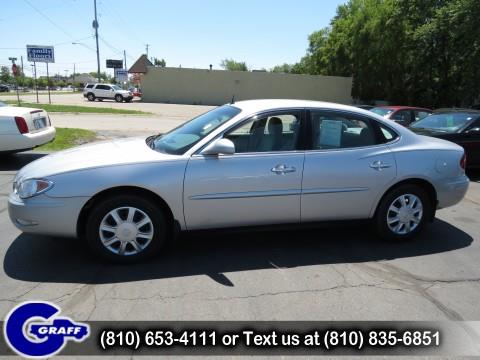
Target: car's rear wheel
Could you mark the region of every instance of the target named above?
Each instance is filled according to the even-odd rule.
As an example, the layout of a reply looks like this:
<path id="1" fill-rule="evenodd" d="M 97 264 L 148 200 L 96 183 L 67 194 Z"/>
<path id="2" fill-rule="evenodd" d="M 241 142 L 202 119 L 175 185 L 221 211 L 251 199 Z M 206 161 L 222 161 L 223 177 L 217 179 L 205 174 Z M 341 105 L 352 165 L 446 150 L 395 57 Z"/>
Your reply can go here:
<path id="1" fill-rule="evenodd" d="M 122 102 L 123 100 L 123 96 L 119 94 L 115 95 L 115 101 L 118 102 Z"/>
<path id="2" fill-rule="evenodd" d="M 150 201 L 141 197 L 132 195 L 112 197 L 96 205 L 88 217 L 86 225 L 86 235 L 89 246 L 95 254 L 109 260 L 120 262 L 131 262 L 157 255 L 166 242 L 167 232 L 165 217 L 161 210 Z"/>
<path id="3" fill-rule="evenodd" d="M 375 221 L 376 229 L 379 235 L 384 239 L 397 241 L 413 239 L 424 227 L 426 221 L 431 217 L 432 205 L 427 193 L 421 187 L 414 185 L 406 184 L 395 188 L 385 195 L 378 206 Z"/>
<path id="4" fill-rule="evenodd" d="M 88 95 L 87 93 L 87 97 L 88 101 L 94 101 L 95 99 L 95 95 L 93 93 L 89 93 Z"/>

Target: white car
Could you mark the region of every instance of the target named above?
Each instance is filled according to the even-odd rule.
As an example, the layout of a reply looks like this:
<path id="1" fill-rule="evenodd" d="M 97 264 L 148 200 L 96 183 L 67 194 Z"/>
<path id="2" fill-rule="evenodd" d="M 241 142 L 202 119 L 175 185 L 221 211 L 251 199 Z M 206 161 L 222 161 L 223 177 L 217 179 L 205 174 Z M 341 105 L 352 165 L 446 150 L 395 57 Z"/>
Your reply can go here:
<path id="1" fill-rule="evenodd" d="M 38 146 L 45 144 L 55 139 L 56 131 L 52 125 L 49 117 L 46 111 L 39 109 L 21 107 L 3 106 L 0 109 L 0 153 L 10 153 L 33 149 Z"/>
<path id="2" fill-rule="evenodd" d="M 115 100 L 117 102 L 129 102 L 133 99 L 133 95 L 130 91 L 124 90 L 120 87 L 116 85 L 108 84 L 86 84 L 83 92 L 83 96 L 90 101 L 94 101 L 97 99 L 100 101 L 107 99 Z"/>

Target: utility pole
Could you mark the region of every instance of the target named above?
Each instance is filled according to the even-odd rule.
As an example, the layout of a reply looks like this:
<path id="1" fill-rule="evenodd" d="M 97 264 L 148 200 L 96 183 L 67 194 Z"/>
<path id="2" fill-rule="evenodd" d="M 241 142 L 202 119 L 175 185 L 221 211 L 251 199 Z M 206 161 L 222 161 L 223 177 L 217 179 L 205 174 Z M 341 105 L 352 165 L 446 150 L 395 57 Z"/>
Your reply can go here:
<path id="1" fill-rule="evenodd" d="M 126 56 L 126 51 L 124 50 L 123 54 L 124 52 L 124 68 L 126 71 L 127 67 Z"/>
<path id="2" fill-rule="evenodd" d="M 93 26 L 95 30 L 96 45 L 97 61 L 97 74 L 98 82 L 101 82 L 100 77 L 100 60 L 99 51 L 98 32 L 98 28 L 99 26 L 97 18 L 97 11 L 96 0 L 94 0 L 94 12 L 95 18 L 93 22 Z"/>
<path id="3" fill-rule="evenodd" d="M 146 55 L 148 59 L 148 51 L 150 44 L 146 44 Z"/>
<path id="4" fill-rule="evenodd" d="M 73 91 L 75 91 L 75 62 L 73 65 L 73 82 L 72 86 L 73 84 L 72 88 L 73 86 Z"/>
<path id="5" fill-rule="evenodd" d="M 13 75 L 14 75 L 16 91 L 17 95 L 17 102 L 18 106 L 20 106 L 19 91 L 18 86 L 18 82 L 17 77 L 14 73 Z M 9 59 L 12 63 L 12 69 L 14 68 L 15 62 L 18 59 L 15 57 L 9 57 Z M 23 72 L 23 69 L 22 70 Z"/>
<path id="6" fill-rule="evenodd" d="M 21 64 L 22 74 L 24 75 L 23 60 L 23 56 L 21 56 Z"/>

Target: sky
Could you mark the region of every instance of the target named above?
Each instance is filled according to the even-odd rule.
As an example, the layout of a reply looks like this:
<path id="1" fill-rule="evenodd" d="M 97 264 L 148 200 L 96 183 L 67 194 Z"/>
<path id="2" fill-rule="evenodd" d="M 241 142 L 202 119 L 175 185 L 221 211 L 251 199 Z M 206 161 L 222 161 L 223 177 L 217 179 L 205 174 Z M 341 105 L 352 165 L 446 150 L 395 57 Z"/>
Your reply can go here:
<path id="1" fill-rule="evenodd" d="M 297 62 L 305 53 L 308 46 L 308 35 L 328 25 L 335 14 L 337 6 L 346 0 L 298 0 L 294 1 L 256 0 L 229 1 L 221 0 L 188 1 L 144 0 L 97 0 L 100 58 L 101 70 L 113 74 L 113 69 L 105 69 L 105 59 L 122 59 L 124 49 L 128 68 L 141 54 L 146 53 L 146 44 L 149 44 L 148 57 L 164 58 L 168 67 L 208 68 L 211 63 L 214 69 L 220 69 L 221 59 L 232 58 L 238 61 L 245 61 L 250 69 L 269 69 L 279 64 Z M 23 57 L 26 76 L 32 75 L 32 68 L 26 57 L 26 45 L 53 45 L 55 49 L 55 63 L 49 65 L 50 75 L 68 75 L 72 73 L 74 65 L 77 73 L 96 71 L 96 47 L 92 22 L 94 18 L 94 0 L 1 0 L 0 23 L 0 65 L 12 66 L 9 57 Z M 46 65 L 37 63 L 37 76 L 46 75 Z"/>

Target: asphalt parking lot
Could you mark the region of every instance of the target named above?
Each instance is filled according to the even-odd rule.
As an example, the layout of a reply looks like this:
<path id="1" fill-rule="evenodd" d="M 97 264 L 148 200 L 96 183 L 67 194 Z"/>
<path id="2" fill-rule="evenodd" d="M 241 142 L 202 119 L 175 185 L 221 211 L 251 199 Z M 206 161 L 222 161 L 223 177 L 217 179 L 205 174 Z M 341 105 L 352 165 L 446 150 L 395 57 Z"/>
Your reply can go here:
<path id="1" fill-rule="evenodd" d="M 480 297 L 480 225 L 480 176 L 473 174 L 470 188 L 465 199 L 459 205 L 437 212 L 437 218 L 415 242 L 396 244 L 384 243 L 374 237 L 365 226 L 318 228 L 276 232 L 224 233 L 207 233 L 183 235 L 169 252 L 146 263 L 122 266 L 103 263 L 92 257 L 80 241 L 22 234 L 8 220 L 7 198 L 15 172 L 22 166 L 42 155 L 24 152 L 0 163 L 0 252 L 3 265 L 0 275 L 0 315 L 2 319 L 15 304 L 25 300 L 39 299 L 53 301 L 61 306 L 65 314 L 79 320 L 447 320 L 480 320 L 478 301 Z"/>

